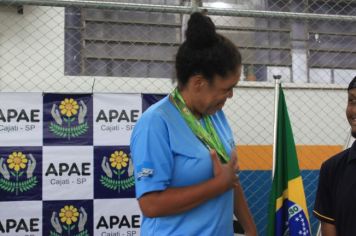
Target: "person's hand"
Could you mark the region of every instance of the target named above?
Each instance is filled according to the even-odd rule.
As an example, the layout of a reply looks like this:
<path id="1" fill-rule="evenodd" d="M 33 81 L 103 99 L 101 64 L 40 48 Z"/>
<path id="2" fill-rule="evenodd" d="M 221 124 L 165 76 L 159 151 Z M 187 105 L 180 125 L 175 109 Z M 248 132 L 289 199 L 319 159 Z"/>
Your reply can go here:
<path id="1" fill-rule="evenodd" d="M 128 172 L 128 176 L 131 177 L 133 175 L 134 169 L 133 163 L 131 157 L 129 160 Z"/>
<path id="2" fill-rule="evenodd" d="M 231 189 L 237 185 L 238 185 L 238 180 L 236 174 L 238 170 L 237 161 L 237 157 L 236 155 L 232 155 L 230 160 L 228 163 L 224 164 L 221 163 L 215 150 L 211 150 L 210 153 L 213 162 L 214 178 L 218 179 L 219 182 L 223 185 L 225 190 Z"/>
<path id="3" fill-rule="evenodd" d="M 101 164 L 101 166 L 103 170 L 107 176 L 107 177 L 112 178 L 113 175 L 111 170 L 110 167 L 109 163 L 107 162 L 107 158 L 105 155 Z"/>
<path id="4" fill-rule="evenodd" d="M 78 122 L 80 124 L 82 124 L 83 123 L 87 113 L 87 107 L 83 101 L 81 99 L 80 102 L 81 106 L 79 107 Z"/>
<path id="5" fill-rule="evenodd" d="M 53 227 L 58 234 L 61 234 L 62 232 L 62 228 L 59 222 L 59 220 L 57 216 L 56 217 L 56 213 L 55 210 L 52 214 L 51 221 L 51 223 Z"/>
<path id="6" fill-rule="evenodd" d="M 57 124 L 61 126 L 63 122 L 61 118 L 60 114 L 57 108 L 56 109 L 56 104 L 53 104 L 51 111 L 51 114 Z"/>
<path id="7" fill-rule="evenodd" d="M 36 161 L 32 154 L 30 154 L 28 155 L 30 160 L 28 162 L 28 168 L 26 172 L 27 176 L 28 179 L 32 177 L 33 175 L 34 170 L 36 166 Z"/>
<path id="8" fill-rule="evenodd" d="M 235 173 L 237 176 L 238 178 L 239 174 L 239 170 L 240 170 L 238 162 L 237 152 L 235 148 L 233 148 L 231 152 L 231 159 L 234 159 L 235 160 L 235 164 L 234 169 L 235 167 Z"/>
<path id="9" fill-rule="evenodd" d="M 10 174 L 7 168 L 5 163 L 4 162 L 3 164 L 4 160 L 3 158 L 0 158 L 0 173 L 2 174 L 5 179 L 9 180 L 10 178 Z"/>
<path id="10" fill-rule="evenodd" d="M 84 208 L 82 207 L 80 207 L 80 213 L 78 225 L 78 231 L 81 232 L 84 230 L 85 225 L 87 221 L 87 214 Z"/>

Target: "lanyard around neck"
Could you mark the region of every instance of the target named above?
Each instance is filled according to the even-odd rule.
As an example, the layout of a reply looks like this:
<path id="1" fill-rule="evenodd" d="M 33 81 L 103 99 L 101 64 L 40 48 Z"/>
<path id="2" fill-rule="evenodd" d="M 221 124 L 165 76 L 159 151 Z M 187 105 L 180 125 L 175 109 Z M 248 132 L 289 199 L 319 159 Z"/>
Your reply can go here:
<path id="1" fill-rule="evenodd" d="M 192 113 L 186 105 L 183 98 L 179 92 L 176 87 L 171 94 L 172 101 L 190 128 L 193 132 L 203 143 L 209 150 L 215 149 L 222 163 L 226 163 L 231 159 L 227 154 L 225 149 L 212 123 L 210 116 L 206 115 L 202 116 L 205 123 L 206 129 L 203 127 L 199 121 Z"/>

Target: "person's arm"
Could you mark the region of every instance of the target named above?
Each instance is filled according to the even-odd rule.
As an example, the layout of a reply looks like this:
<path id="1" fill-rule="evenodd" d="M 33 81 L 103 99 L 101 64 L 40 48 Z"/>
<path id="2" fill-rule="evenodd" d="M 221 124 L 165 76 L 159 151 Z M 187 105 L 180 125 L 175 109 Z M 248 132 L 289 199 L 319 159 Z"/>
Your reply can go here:
<path id="1" fill-rule="evenodd" d="M 247 203 L 242 187 L 238 179 L 237 178 L 237 182 L 234 188 L 234 214 L 243 228 L 246 236 L 253 236 L 257 235 L 257 229 Z M 238 160 L 237 159 L 237 152 L 235 148 L 231 150 L 231 158 Z M 238 170 L 240 169 L 236 160 L 236 165 L 235 169 Z"/>
<path id="2" fill-rule="evenodd" d="M 244 195 L 243 190 L 240 184 L 238 184 L 234 189 L 234 213 L 239 222 L 243 228 L 246 236 L 253 236 L 257 235 L 257 229 L 250 211 L 246 200 Z"/>
<path id="3" fill-rule="evenodd" d="M 321 235 L 324 236 L 337 236 L 336 228 L 335 225 L 329 223 L 323 222 L 321 220 Z"/>
<path id="4" fill-rule="evenodd" d="M 321 230 L 322 236 L 337 236 L 335 224 L 334 209 L 334 200 L 332 192 L 333 192 L 333 187 L 332 189 L 333 184 L 332 179 L 334 175 L 331 167 L 330 162 L 324 162 L 321 167 L 319 174 L 319 179 L 317 191 L 315 201 L 313 213 L 316 218 L 320 220 L 321 226 Z"/>
<path id="5" fill-rule="evenodd" d="M 158 217 L 182 213 L 183 212 L 191 209 L 201 204 L 206 201 L 215 197 L 236 186 L 237 178 L 235 174 L 236 159 L 232 158 L 228 164 L 221 164 L 219 159 L 215 151 L 210 152 L 213 163 L 214 173 L 214 178 L 211 179 L 199 184 L 185 187 L 171 188 L 162 191 L 150 192 L 145 194 L 139 198 L 139 203 L 141 210 L 146 217 Z"/>

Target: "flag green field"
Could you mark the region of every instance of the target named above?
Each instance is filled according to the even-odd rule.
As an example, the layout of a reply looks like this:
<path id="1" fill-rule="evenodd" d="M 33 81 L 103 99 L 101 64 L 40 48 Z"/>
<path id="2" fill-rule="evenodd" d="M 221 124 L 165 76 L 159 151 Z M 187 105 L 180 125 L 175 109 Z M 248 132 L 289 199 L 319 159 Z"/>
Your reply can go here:
<path id="1" fill-rule="evenodd" d="M 270 197 L 268 217 L 268 236 L 287 236 L 285 235 L 296 236 L 298 235 L 307 236 L 311 235 L 309 219 L 302 180 L 300 173 L 295 145 L 290 120 L 288 114 L 286 103 L 282 87 L 280 84 L 279 91 L 277 125 L 277 134 L 275 158 L 275 168 Z"/>

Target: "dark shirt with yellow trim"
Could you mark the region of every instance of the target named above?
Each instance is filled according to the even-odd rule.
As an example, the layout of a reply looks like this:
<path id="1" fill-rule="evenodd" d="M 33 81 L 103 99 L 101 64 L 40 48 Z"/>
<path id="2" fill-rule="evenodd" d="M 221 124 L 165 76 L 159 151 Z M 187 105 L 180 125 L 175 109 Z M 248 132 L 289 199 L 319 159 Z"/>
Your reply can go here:
<path id="1" fill-rule="evenodd" d="M 356 235 L 356 154 L 356 142 L 354 142 L 351 148 L 345 150 L 332 157 L 323 163 L 320 170 L 318 188 L 313 212 L 316 217 L 321 221 L 333 224 L 336 226 L 338 236 L 347 236 Z"/>

